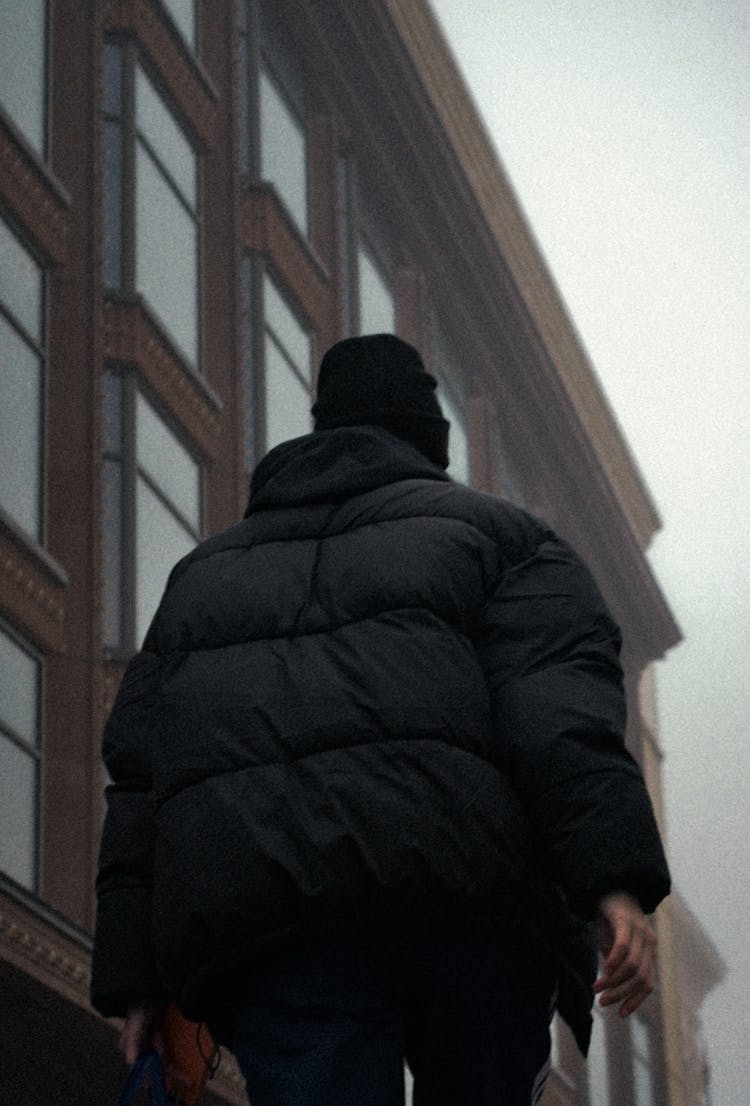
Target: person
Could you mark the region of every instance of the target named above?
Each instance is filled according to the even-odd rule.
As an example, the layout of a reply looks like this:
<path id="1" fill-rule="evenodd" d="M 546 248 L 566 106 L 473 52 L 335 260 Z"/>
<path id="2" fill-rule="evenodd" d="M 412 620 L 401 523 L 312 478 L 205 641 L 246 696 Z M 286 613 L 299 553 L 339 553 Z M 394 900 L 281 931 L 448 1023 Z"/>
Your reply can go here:
<path id="1" fill-rule="evenodd" d="M 618 630 L 582 561 L 546 524 L 505 501 L 458 484 L 448 477 L 448 428 L 435 393 L 436 385 L 414 348 L 391 334 L 339 341 L 321 360 L 312 433 L 274 447 L 256 467 L 243 521 L 201 544 L 175 566 L 141 651 L 130 661 L 105 730 L 102 754 L 111 777 L 99 868 L 91 1001 L 103 1015 L 126 1017 L 121 1044 L 128 1062 L 157 1040 L 162 1006 L 168 998 L 234 1050 L 253 1106 L 394 1106 L 404 1102 L 404 1057 L 412 1070 L 416 1106 L 521 1106 L 539 1098 L 549 1066 L 551 1013 L 558 1008 L 585 1053 L 590 1035 L 592 993 L 627 1017 L 655 985 L 655 934 L 647 917 L 669 890 L 668 871 L 645 784 L 624 743 L 625 713 Z M 596 975 L 597 940 L 604 965 Z"/>

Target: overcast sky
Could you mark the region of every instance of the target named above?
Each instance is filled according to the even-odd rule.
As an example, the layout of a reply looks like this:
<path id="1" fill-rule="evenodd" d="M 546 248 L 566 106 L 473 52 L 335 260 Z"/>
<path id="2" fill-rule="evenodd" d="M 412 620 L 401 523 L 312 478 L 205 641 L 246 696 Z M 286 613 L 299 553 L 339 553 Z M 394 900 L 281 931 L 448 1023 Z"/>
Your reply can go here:
<path id="1" fill-rule="evenodd" d="M 665 526 L 650 550 L 651 564 L 687 639 L 658 666 L 670 854 L 675 880 L 729 967 L 727 979 L 704 1004 L 703 1019 L 713 1070 L 714 1106 L 740 1106 L 750 1094 L 750 863 L 748 856 L 750 826 L 750 585 L 747 578 L 750 517 L 750 2 L 740 0 L 431 0 L 596 370 L 654 497 Z"/>

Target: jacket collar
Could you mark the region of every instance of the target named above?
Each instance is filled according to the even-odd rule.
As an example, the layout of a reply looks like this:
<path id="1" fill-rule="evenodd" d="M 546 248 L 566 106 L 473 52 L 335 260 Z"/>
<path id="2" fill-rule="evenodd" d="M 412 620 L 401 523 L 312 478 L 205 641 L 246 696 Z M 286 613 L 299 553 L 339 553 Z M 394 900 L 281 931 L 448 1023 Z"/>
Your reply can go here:
<path id="1" fill-rule="evenodd" d="M 410 479 L 451 480 L 444 470 L 431 462 L 411 445 L 381 428 L 367 425 L 319 431 L 282 443 L 270 451 L 261 461 L 252 476 L 249 501 L 245 517 L 257 510 L 340 499 L 370 491 L 380 486 Z"/>

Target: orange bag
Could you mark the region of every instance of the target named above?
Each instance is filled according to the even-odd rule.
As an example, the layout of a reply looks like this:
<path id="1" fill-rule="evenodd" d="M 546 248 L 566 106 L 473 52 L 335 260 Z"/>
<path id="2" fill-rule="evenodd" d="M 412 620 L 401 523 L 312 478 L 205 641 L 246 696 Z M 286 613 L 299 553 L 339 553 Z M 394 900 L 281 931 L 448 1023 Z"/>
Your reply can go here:
<path id="1" fill-rule="evenodd" d="M 197 1106 L 207 1080 L 215 1071 L 218 1065 L 218 1048 L 205 1024 L 189 1022 L 173 1003 L 169 1003 L 161 1027 L 165 1051 L 164 1061 L 167 1091 L 171 1101 L 184 1106 Z"/>

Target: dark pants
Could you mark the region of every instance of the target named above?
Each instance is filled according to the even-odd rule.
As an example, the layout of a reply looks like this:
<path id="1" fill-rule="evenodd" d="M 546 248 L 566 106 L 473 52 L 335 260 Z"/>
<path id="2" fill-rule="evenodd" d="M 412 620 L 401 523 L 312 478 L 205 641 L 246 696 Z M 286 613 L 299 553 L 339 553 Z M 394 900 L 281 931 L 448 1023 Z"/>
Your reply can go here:
<path id="1" fill-rule="evenodd" d="M 539 965 L 528 951 L 475 938 L 429 933 L 390 943 L 388 947 L 340 941 L 269 963 L 253 979 L 236 1021 L 232 1048 L 246 1079 L 250 1106 L 404 1106 L 404 1057 L 414 1077 L 413 1106 L 528 1106 L 539 1098 L 548 1066 L 550 1005 L 554 982 L 550 971 Z"/>

